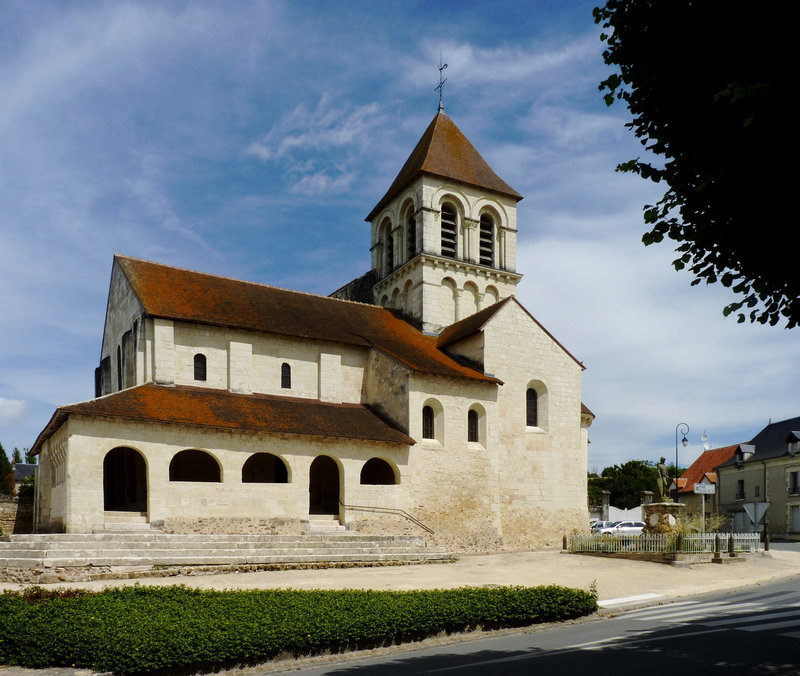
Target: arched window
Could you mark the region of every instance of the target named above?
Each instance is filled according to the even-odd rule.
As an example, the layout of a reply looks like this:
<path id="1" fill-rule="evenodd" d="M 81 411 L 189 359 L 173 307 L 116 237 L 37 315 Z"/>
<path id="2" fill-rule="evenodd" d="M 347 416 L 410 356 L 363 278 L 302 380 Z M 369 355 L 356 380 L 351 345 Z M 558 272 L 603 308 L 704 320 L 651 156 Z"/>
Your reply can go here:
<path id="1" fill-rule="evenodd" d="M 407 258 L 410 260 L 416 253 L 417 246 L 416 241 L 416 221 L 413 213 L 409 212 L 409 216 L 407 222 Z"/>
<path id="2" fill-rule="evenodd" d="M 200 450 L 184 450 L 176 454 L 172 459 L 169 466 L 169 481 L 206 482 L 221 482 L 221 475 L 219 465 L 215 458 L 208 453 Z"/>
<path id="3" fill-rule="evenodd" d="M 286 465 L 282 459 L 272 453 L 260 452 L 252 455 L 244 464 L 242 470 L 242 483 L 288 483 L 288 470 Z"/>
<path id="4" fill-rule="evenodd" d="M 457 229 L 456 216 L 456 212 L 453 206 L 449 204 L 443 204 L 441 208 L 441 255 L 445 257 L 456 258 L 456 235 Z"/>
<path id="5" fill-rule="evenodd" d="M 478 411 L 474 409 L 470 409 L 468 412 L 467 422 L 468 432 L 468 442 L 479 442 L 479 416 Z"/>
<path id="6" fill-rule="evenodd" d="M 480 218 L 479 245 L 479 262 L 481 265 L 494 266 L 494 249 L 495 231 L 494 222 L 491 216 L 487 214 L 483 214 Z"/>
<path id="7" fill-rule="evenodd" d="M 287 363 L 283 363 L 281 367 L 281 389 L 291 389 L 291 366 Z"/>
<path id="8" fill-rule="evenodd" d="M 122 360 L 122 353 L 121 348 L 119 345 L 117 348 L 117 381 L 118 390 L 121 390 L 123 385 L 122 376 L 123 369 Z"/>
<path id="9" fill-rule="evenodd" d="M 207 362 L 206 357 L 203 353 L 194 354 L 194 380 L 199 381 L 205 381 L 207 378 Z"/>
<path id="10" fill-rule="evenodd" d="M 433 408 L 427 404 L 422 410 L 422 437 L 425 439 L 435 439 L 435 428 L 434 424 L 435 416 Z"/>
<path id="11" fill-rule="evenodd" d="M 388 462 L 379 458 L 372 458 L 366 462 L 362 468 L 360 476 L 360 483 L 364 485 L 393 485 L 397 483 L 394 470 Z"/>
<path id="12" fill-rule="evenodd" d="M 538 392 L 533 388 L 528 388 L 526 394 L 526 425 L 529 427 L 538 427 Z"/>

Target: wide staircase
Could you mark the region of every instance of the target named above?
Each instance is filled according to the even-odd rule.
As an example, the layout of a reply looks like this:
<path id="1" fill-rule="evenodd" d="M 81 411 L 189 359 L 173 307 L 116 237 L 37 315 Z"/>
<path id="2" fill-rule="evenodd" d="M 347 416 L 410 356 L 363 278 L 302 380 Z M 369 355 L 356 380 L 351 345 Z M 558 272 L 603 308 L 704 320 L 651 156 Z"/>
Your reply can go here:
<path id="1" fill-rule="evenodd" d="M 300 566 L 319 564 L 342 565 L 369 565 L 434 562 L 453 560 L 452 556 L 418 536 L 363 535 L 328 527 L 313 528 L 305 535 L 235 535 L 165 534 L 154 529 L 135 532 L 109 529 L 105 532 L 86 534 L 16 534 L 0 538 L 0 571 L 4 568 L 121 567 L 145 567 L 156 568 L 191 566 L 243 566 L 247 567 Z"/>

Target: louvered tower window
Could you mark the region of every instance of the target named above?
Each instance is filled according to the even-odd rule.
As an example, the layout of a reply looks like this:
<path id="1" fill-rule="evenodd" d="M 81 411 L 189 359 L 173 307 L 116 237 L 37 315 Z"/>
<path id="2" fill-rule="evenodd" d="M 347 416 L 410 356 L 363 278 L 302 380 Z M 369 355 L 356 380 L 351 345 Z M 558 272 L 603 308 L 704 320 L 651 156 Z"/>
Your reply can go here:
<path id="1" fill-rule="evenodd" d="M 386 275 L 394 269 L 394 240 L 392 234 L 388 232 L 387 228 L 386 243 Z"/>
<path id="2" fill-rule="evenodd" d="M 481 265 L 494 266 L 494 251 L 495 229 L 492 217 L 487 214 L 483 214 L 480 219 L 479 244 L 479 262 Z"/>
<path id="3" fill-rule="evenodd" d="M 416 221 L 414 216 L 409 216 L 407 223 L 407 258 L 410 260 L 416 253 Z"/>
<path id="4" fill-rule="evenodd" d="M 441 210 L 441 255 L 447 257 L 452 258 L 456 258 L 456 213 L 454 208 L 448 204 L 443 204 Z"/>

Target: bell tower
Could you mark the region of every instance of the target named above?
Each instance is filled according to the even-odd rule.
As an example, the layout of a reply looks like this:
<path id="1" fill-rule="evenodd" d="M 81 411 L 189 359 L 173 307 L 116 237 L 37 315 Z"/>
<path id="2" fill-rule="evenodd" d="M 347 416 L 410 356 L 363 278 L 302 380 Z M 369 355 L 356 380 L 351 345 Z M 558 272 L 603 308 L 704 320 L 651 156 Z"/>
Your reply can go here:
<path id="1" fill-rule="evenodd" d="M 441 107 L 388 190 L 366 218 L 371 225 L 371 245 L 373 276 L 372 294 L 374 303 L 400 310 L 420 323 L 423 331 L 433 333 L 513 294 L 521 275 L 516 272 L 516 205 L 523 197 L 496 174 Z"/>

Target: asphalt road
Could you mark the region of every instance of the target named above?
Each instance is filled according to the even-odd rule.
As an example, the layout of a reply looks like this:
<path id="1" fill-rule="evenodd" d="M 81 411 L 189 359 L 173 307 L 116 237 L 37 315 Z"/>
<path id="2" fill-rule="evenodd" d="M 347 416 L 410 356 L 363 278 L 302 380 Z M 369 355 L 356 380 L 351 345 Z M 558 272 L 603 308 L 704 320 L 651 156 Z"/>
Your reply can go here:
<path id="1" fill-rule="evenodd" d="M 585 621 L 530 629 L 479 640 L 402 652 L 375 658 L 338 660 L 334 663 L 297 670 L 297 663 L 290 671 L 298 676 L 354 676 L 414 674 L 504 675 L 509 674 L 637 674 L 681 676 L 700 674 L 741 675 L 800 675 L 800 579 L 731 593 L 707 595 L 635 610 L 604 611 L 597 617 Z M 267 673 L 256 668 L 250 674 Z"/>

